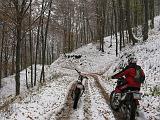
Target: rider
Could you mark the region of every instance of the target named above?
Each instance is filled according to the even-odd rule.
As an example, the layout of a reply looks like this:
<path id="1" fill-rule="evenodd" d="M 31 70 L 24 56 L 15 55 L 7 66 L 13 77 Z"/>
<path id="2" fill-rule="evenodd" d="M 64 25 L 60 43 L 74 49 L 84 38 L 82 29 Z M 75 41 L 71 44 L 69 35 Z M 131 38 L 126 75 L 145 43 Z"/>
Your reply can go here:
<path id="1" fill-rule="evenodd" d="M 139 67 L 141 67 L 137 65 L 137 58 L 134 56 L 130 56 L 128 59 L 128 65 L 120 72 L 110 77 L 113 79 L 115 79 L 124 78 L 124 82 L 125 80 L 124 84 L 120 85 L 121 86 L 116 87 L 115 91 L 116 93 L 121 93 L 125 90 L 138 90 L 139 92 L 141 85 L 141 83 L 135 80 L 136 72 L 136 68 Z M 142 69 L 142 75 L 144 78 L 145 80 L 145 75 Z M 120 95 L 122 94 L 118 94 Z M 139 104 L 138 102 L 137 104 Z"/>
<path id="2" fill-rule="evenodd" d="M 74 103 L 73 108 L 76 109 L 77 109 L 77 104 L 79 99 L 82 95 L 83 94 L 85 89 L 83 84 L 82 83 L 83 77 L 80 76 L 78 80 L 76 81 L 74 90 L 72 92 L 72 97 L 74 100 Z M 74 94 L 74 98 L 73 97 Z M 74 93 L 73 94 L 73 92 L 74 92 Z"/>

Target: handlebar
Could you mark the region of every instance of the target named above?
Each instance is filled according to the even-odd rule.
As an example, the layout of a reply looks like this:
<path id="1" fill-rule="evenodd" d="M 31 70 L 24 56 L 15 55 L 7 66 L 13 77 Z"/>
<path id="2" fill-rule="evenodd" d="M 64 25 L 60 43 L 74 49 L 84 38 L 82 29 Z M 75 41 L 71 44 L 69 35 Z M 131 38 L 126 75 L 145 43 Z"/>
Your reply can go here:
<path id="1" fill-rule="evenodd" d="M 88 77 L 84 75 L 82 75 L 80 71 L 78 71 L 75 67 L 75 69 L 79 75 L 79 79 L 82 80 L 85 78 L 88 79 Z"/>
<path id="2" fill-rule="evenodd" d="M 82 73 L 75 68 L 75 70 L 76 70 L 78 74 Z"/>

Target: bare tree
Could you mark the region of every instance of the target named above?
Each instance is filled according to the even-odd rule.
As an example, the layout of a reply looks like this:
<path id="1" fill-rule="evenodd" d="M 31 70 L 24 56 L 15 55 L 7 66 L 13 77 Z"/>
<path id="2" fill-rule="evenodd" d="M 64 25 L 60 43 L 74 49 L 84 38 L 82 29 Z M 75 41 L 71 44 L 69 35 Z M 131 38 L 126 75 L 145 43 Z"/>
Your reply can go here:
<path id="1" fill-rule="evenodd" d="M 114 20 L 115 24 L 114 22 L 115 29 L 116 43 L 116 57 L 118 54 L 118 43 L 117 30 L 117 15 L 115 2 L 116 1 L 112 0 L 113 8 L 115 10 L 113 10 L 115 18 Z"/>
<path id="2" fill-rule="evenodd" d="M 36 75 L 37 65 L 37 59 L 39 47 L 39 43 L 40 37 L 39 38 L 40 32 L 40 27 L 42 22 L 42 18 L 44 13 L 44 0 L 42 2 L 42 6 L 39 20 L 38 24 L 37 33 L 36 47 L 35 58 L 35 66 L 34 71 L 35 69 L 34 76 L 34 87 L 36 85 L 36 81 L 37 81 L 36 77 L 37 73 Z"/>
<path id="3" fill-rule="evenodd" d="M 49 4 L 49 8 L 47 20 L 46 26 L 44 39 L 44 43 L 42 43 L 42 68 L 40 80 L 42 83 L 42 78 L 44 83 L 45 81 L 45 71 L 44 71 L 45 57 L 46 47 L 47 37 L 49 24 L 51 12 L 52 2 L 52 0 L 50 0 Z"/>
<path id="4" fill-rule="evenodd" d="M 152 0 L 149 0 L 150 11 L 149 9 L 150 13 L 151 24 L 150 25 L 151 29 L 155 28 L 154 27 L 154 15 L 155 17 L 154 10 L 154 2 L 156 1 Z"/>
<path id="5" fill-rule="evenodd" d="M 16 27 L 16 37 L 17 41 L 16 48 L 16 73 L 15 77 L 16 85 L 16 95 L 19 95 L 20 93 L 20 50 L 21 46 L 19 45 L 21 45 L 22 37 L 22 25 L 23 19 L 28 8 L 27 6 L 26 8 L 27 0 L 24 0 L 20 2 L 19 0 L 11 0 L 15 8 L 15 13 L 16 21 L 15 19 Z"/>
<path id="6" fill-rule="evenodd" d="M 146 41 L 148 38 L 148 0 L 144 0 L 145 14 L 145 18 L 143 30 L 143 41 Z"/>
<path id="7" fill-rule="evenodd" d="M 2 60 L 3 54 L 3 50 L 4 38 L 5 30 L 4 32 L 5 28 L 5 23 L 2 23 L 3 27 L 2 30 L 2 34 L 1 45 L 0 58 L 0 89 L 2 86 L 1 80 L 2 78 L 2 66 L 3 58 Z"/>
<path id="8" fill-rule="evenodd" d="M 129 36 L 129 40 L 131 40 L 133 44 L 133 45 L 138 42 L 134 37 L 132 31 L 131 21 L 130 16 L 131 18 L 130 9 L 130 0 L 126 0 L 126 6 L 125 4 L 126 8 L 126 16 L 127 28 Z"/>

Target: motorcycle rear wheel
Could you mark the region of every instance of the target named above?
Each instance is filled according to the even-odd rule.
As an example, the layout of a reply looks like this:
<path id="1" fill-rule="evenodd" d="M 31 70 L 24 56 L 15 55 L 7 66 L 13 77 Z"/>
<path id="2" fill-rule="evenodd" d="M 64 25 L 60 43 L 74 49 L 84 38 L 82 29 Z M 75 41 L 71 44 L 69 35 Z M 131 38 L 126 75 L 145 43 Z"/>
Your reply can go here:
<path id="1" fill-rule="evenodd" d="M 135 100 L 133 100 L 133 97 L 131 100 L 127 100 L 125 104 L 123 105 L 124 113 L 123 112 L 124 116 L 124 120 L 135 120 L 135 116 L 137 107 Z"/>

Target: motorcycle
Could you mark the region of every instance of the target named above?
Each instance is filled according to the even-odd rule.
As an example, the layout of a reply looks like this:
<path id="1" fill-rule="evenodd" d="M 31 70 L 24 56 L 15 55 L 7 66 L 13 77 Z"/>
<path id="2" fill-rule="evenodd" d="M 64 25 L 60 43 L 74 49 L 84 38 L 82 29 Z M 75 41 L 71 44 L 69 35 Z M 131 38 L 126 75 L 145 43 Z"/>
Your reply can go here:
<path id="1" fill-rule="evenodd" d="M 115 90 L 113 90 L 110 95 L 110 104 L 111 108 L 115 111 L 121 111 L 123 115 L 123 120 L 135 120 L 136 112 L 137 108 L 137 104 L 138 100 L 142 100 L 141 99 L 142 94 L 138 91 L 134 90 L 135 91 L 127 90 L 123 91 L 125 92 L 120 93 L 116 93 Z M 119 79 L 118 79 L 116 83 L 117 83 L 116 87 L 120 86 L 126 83 L 123 82 L 125 81 L 123 80 L 125 79 L 121 78 Z"/>
<path id="2" fill-rule="evenodd" d="M 81 72 L 76 69 L 75 69 L 79 75 L 77 83 L 76 83 L 74 91 L 73 90 L 71 95 L 74 102 L 73 104 L 73 108 L 76 109 L 77 109 L 77 105 L 80 97 L 83 95 L 84 91 L 84 84 L 83 86 L 82 82 L 84 78 L 89 79 L 87 77 L 81 74 Z"/>

